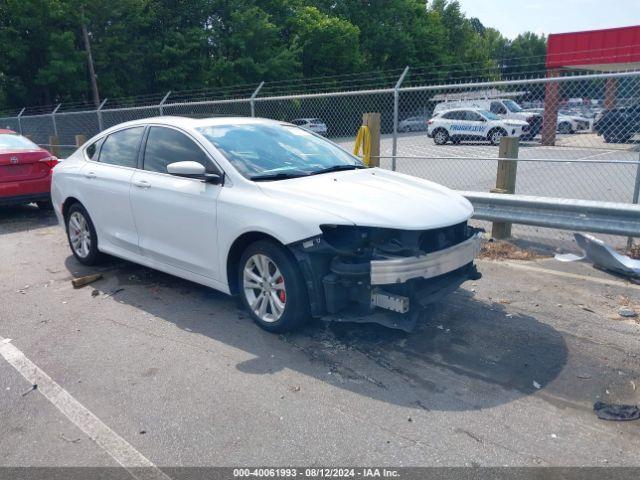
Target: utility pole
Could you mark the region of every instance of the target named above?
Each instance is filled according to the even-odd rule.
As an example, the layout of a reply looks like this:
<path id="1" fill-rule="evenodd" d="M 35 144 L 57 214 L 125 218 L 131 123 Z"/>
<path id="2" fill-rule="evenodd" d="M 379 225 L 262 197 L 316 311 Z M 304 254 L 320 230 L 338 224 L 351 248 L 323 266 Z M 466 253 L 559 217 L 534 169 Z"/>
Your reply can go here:
<path id="1" fill-rule="evenodd" d="M 88 32 L 86 24 L 86 20 L 84 14 L 84 8 L 81 11 L 81 27 L 82 33 L 85 49 L 87 56 L 87 60 L 90 79 L 92 92 L 93 102 L 97 108 L 100 104 L 100 100 L 97 81 L 91 49 L 90 41 Z"/>

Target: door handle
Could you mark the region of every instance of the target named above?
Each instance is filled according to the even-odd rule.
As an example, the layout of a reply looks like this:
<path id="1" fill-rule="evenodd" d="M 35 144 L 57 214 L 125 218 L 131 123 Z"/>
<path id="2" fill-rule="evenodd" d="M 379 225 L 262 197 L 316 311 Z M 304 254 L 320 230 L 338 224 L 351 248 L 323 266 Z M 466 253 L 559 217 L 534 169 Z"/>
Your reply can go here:
<path id="1" fill-rule="evenodd" d="M 151 186 L 152 185 L 148 182 L 144 180 L 137 180 L 133 181 L 133 183 L 136 187 L 143 188 L 150 188 Z"/>
<path id="2" fill-rule="evenodd" d="M 97 174 L 96 176 L 95 172 L 89 171 L 91 172 L 87 172 L 84 174 L 85 178 L 89 179 L 93 179 L 97 178 Z"/>

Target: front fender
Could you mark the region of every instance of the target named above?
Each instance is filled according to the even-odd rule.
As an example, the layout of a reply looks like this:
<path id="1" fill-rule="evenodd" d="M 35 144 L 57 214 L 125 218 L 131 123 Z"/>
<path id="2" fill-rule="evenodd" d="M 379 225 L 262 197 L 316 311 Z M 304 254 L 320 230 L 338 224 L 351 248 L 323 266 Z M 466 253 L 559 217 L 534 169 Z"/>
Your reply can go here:
<path id="1" fill-rule="evenodd" d="M 342 225 L 351 223 L 345 222 L 344 218 L 297 204 L 286 203 L 264 194 L 262 190 L 238 186 L 223 189 L 218 199 L 217 210 L 219 263 L 222 267 L 221 280 L 226 281 L 228 272 L 226 266 L 231 247 L 238 238 L 247 233 L 262 233 L 274 238 L 283 245 L 288 245 L 323 234 L 319 225 L 330 224 Z"/>

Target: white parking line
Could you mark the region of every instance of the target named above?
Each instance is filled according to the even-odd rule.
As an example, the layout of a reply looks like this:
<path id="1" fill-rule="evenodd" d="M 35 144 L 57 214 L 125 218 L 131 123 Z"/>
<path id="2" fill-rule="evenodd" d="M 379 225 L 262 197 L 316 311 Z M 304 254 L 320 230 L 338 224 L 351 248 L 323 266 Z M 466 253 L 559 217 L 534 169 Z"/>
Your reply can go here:
<path id="1" fill-rule="evenodd" d="M 80 403 L 36 365 L 32 362 L 16 347 L 10 343 L 10 339 L 0 338 L 0 355 L 33 385 L 37 385 L 37 391 L 41 393 L 62 413 L 136 479 L 169 480 L 169 477 L 125 440 L 112 430 L 90 411 Z"/>

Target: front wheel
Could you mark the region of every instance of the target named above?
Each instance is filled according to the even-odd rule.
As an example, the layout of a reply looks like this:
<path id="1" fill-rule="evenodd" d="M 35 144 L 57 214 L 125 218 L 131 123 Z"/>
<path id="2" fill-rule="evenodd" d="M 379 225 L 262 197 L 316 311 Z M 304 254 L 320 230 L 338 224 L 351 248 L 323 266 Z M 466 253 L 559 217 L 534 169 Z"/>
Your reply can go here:
<path id="1" fill-rule="evenodd" d="M 507 134 L 505 130 L 501 128 L 498 128 L 491 131 L 488 139 L 492 145 L 499 145 L 502 137 L 506 136 Z"/>
<path id="2" fill-rule="evenodd" d="M 249 246 L 242 255 L 239 264 L 239 282 L 238 289 L 243 304 L 255 322 L 262 328 L 268 331 L 276 333 L 290 331 L 304 324 L 309 317 L 309 301 L 303 276 L 291 253 L 281 246 L 272 241 L 258 241 Z"/>
<path id="3" fill-rule="evenodd" d="M 80 203 L 75 203 L 70 208 L 66 218 L 66 228 L 68 240 L 73 254 L 79 262 L 85 265 L 93 265 L 97 263 L 101 257 L 97 247 L 97 236 L 95 228 L 89 215 L 85 208 Z"/>

